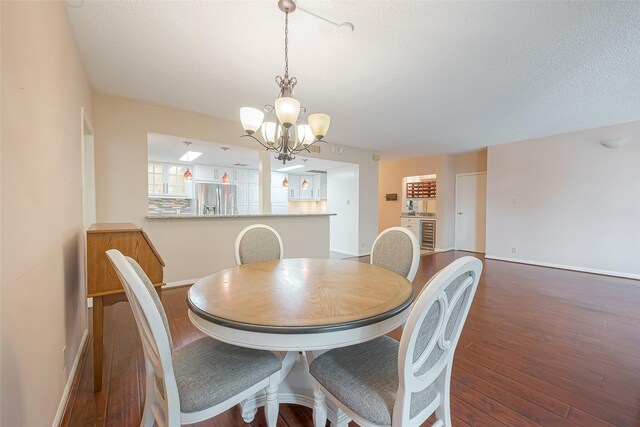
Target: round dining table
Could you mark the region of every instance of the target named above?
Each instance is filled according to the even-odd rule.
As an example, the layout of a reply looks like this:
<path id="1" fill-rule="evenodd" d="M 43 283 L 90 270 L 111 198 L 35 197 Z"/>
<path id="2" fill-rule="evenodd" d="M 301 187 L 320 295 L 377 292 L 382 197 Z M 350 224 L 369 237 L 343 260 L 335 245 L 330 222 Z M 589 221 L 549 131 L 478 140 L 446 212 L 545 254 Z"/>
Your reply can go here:
<path id="1" fill-rule="evenodd" d="M 414 297 L 413 287 L 407 279 L 392 271 L 375 265 L 346 260 L 303 258 L 294 258 L 251 263 L 222 270 L 198 280 L 188 292 L 187 301 L 191 321 L 199 330 L 215 339 L 238 346 L 277 352 L 283 360 L 282 378 L 278 393 L 280 403 L 299 404 L 313 408 L 314 396 L 309 371 L 309 363 L 323 351 L 364 342 L 386 334 L 402 325 L 408 316 Z M 252 420 L 258 407 L 264 405 L 264 395 L 257 395 L 242 403 L 242 416 L 247 423 Z M 327 415 L 333 426 L 346 426 L 349 421 L 348 415 L 329 404 Z"/>

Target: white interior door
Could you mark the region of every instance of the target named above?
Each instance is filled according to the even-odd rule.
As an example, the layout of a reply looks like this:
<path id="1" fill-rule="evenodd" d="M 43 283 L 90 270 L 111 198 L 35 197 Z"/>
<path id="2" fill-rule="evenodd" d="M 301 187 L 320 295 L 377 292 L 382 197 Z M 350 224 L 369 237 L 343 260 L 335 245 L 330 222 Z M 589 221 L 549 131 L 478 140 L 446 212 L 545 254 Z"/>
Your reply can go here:
<path id="1" fill-rule="evenodd" d="M 460 174 L 456 176 L 456 195 L 455 246 L 457 250 L 485 253 L 486 247 L 486 173 L 475 173 L 473 174 Z"/>

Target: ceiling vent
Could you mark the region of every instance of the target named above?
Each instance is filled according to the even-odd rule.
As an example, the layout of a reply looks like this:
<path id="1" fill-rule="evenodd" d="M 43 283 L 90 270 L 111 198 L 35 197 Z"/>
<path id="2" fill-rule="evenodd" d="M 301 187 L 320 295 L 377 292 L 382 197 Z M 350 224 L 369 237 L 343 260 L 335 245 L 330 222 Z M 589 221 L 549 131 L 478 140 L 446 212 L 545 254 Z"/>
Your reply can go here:
<path id="1" fill-rule="evenodd" d="M 248 164 L 240 163 L 235 163 L 234 166 L 241 167 L 245 167 L 249 166 Z"/>
<path id="2" fill-rule="evenodd" d="M 328 171 L 320 170 L 310 170 L 306 171 L 307 173 L 318 174 L 326 174 L 327 172 Z"/>

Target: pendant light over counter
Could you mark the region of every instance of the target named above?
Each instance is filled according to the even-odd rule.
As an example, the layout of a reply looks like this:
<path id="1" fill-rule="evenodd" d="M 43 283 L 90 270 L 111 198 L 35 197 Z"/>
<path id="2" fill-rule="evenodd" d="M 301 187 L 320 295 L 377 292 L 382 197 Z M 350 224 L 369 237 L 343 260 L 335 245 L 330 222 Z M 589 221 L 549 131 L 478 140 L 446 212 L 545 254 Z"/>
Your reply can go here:
<path id="1" fill-rule="evenodd" d="M 224 184 L 228 184 L 230 179 L 226 169 L 227 169 L 227 152 L 229 149 L 229 147 L 221 147 L 222 150 L 224 150 L 224 162 L 225 168 L 224 166 L 225 171 L 222 177 L 222 183 Z"/>
<path id="2" fill-rule="evenodd" d="M 193 176 L 188 167 L 187 170 L 184 172 L 183 177 L 185 182 L 191 182 L 193 178 Z M 184 143 L 187 147 L 187 152 L 183 157 L 183 159 L 186 155 L 188 157 L 190 153 L 192 153 L 189 149 L 191 144 L 193 144 L 189 141 L 183 141 Z"/>

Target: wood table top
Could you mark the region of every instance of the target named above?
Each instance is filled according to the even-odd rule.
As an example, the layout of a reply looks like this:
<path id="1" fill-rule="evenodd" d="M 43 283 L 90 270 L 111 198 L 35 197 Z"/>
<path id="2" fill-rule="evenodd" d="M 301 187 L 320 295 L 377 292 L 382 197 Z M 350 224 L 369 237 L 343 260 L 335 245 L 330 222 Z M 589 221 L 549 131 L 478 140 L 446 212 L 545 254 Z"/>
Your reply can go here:
<path id="1" fill-rule="evenodd" d="M 188 307 L 200 317 L 218 324 L 244 330 L 290 333 L 300 333 L 352 328 L 381 321 L 394 315 L 409 307 L 414 299 L 412 284 L 399 274 L 374 265 L 351 261 L 324 259 L 299 258 L 268 261 L 243 265 L 223 270 L 198 280 L 190 289 L 187 298 Z"/>

